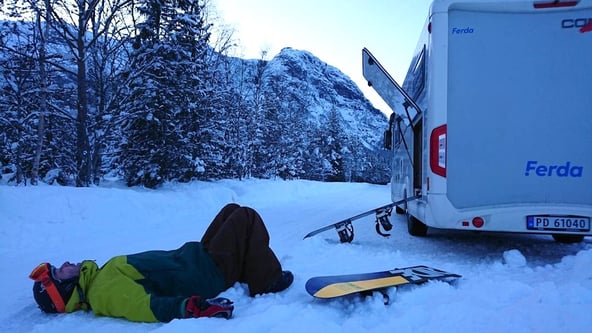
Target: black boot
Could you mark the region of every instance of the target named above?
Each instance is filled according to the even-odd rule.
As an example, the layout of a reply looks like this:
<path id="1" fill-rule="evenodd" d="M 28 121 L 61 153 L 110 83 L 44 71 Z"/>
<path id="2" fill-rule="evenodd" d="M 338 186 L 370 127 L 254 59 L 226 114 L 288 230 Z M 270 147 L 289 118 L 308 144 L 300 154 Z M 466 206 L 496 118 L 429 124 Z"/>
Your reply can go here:
<path id="1" fill-rule="evenodd" d="M 268 288 L 267 293 L 273 293 L 280 292 L 288 288 L 292 283 L 294 278 L 293 274 L 289 271 L 282 271 L 282 273 L 279 279 L 275 282 Z"/>

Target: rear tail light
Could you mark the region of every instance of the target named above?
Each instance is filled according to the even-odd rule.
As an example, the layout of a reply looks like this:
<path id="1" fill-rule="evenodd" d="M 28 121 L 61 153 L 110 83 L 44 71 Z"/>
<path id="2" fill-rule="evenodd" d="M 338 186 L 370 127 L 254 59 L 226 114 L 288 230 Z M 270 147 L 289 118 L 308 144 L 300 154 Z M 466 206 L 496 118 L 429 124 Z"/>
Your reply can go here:
<path id="1" fill-rule="evenodd" d="M 446 124 L 436 128 L 432 132 L 430 138 L 430 168 L 434 173 L 443 177 L 446 177 L 446 162 L 447 156 L 446 147 L 447 128 Z"/>

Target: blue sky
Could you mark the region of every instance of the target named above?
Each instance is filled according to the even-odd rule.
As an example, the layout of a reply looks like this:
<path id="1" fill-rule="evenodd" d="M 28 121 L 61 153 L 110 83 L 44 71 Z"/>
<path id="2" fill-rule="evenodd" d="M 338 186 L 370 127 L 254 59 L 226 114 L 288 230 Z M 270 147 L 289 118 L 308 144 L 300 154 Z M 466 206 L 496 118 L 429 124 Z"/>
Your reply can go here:
<path id="1" fill-rule="evenodd" d="M 237 55 L 246 58 L 261 58 L 261 50 L 268 50 L 268 60 L 276 55 L 282 48 L 287 47 L 309 51 L 326 63 L 338 68 L 356 82 L 365 95 L 375 106 L 388 115 L 392 112 L 373 90 L 368 87 L 362 75 L 361 64 L 361 49 L 367 47 L 398 82 L 402 83 L 418 39 L 428 14 L 430 0 L 301 0 L 297 1 L 277 0 L 214 0 L 215 5 L 223 21 L 236 29 L 234 35 L 239 41 L 240 49 Z"/>

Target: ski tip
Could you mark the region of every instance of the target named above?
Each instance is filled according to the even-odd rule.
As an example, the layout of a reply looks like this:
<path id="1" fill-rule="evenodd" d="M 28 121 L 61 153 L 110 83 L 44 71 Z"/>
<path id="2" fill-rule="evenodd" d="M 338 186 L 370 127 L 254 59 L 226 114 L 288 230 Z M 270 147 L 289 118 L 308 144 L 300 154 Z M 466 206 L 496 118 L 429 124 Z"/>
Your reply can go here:
<path id="1" fill-rule="evenodd" d="M 301 239 L 306 239 L 315 235 L 315 233 L 313 232 L 308 232 L 310 233 L 306 234 L 306 236 L 303 236 L 305 237 Z"/>

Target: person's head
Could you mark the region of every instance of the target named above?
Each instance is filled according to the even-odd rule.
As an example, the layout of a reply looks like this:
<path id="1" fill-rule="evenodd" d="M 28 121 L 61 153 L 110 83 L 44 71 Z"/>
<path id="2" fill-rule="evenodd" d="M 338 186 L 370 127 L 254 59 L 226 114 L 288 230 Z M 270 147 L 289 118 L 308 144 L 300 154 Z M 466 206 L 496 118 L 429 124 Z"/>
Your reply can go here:
<path id="1" fill-rule="evenodd" d="M 47 263 L 43 263 L 36 267 L 31 273 L 29 277 L 34 280 L 33 291 L 34 297 L 41 310 L 47 313 L 61 313 L 65 312 L 65 306 L 70 298 L 78 282 L 81 264 L 72 264 L 66 261 L 59 269 Z"/>

